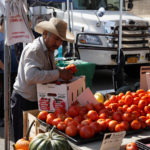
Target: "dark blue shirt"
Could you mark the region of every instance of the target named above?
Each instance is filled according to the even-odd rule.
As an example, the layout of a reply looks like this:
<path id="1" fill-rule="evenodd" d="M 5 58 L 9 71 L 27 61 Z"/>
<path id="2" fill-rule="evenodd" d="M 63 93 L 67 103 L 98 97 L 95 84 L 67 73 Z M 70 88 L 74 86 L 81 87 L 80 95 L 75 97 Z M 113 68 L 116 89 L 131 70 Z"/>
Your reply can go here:
<path id="1" fill-rule="evenodd" d="M 11 54 L 11 73 L 16 73 L 17 72 L 18 64 L 16 58 L 15 50 L 14 46 L 11 46 L 11 51 L 12 49 Z M 2 33 L 0 31 L 0 59 L 4 64 L 4 37 Z M 0 68 L 0 73 L 4 73 L 3 72 Z"/>

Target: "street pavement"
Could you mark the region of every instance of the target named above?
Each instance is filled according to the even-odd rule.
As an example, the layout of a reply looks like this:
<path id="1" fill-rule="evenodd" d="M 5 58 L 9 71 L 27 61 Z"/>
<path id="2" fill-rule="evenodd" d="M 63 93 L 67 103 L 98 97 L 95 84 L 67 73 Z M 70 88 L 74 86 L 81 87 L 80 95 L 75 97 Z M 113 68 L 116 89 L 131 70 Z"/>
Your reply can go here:
<path id="1" fill-rule="evenodd" d="M 0 127 L 0 150 L 5 150 L 5 136 L 4 131 L 5 133 L 4 128 L 5 127 Z M 13 136 L 12 132 L 13 134 L 12 127 L 10 124 L 9 134 L 10 136 L 9 135 L 10 140 L 7 142 L 10 142 L 10 150 L 14 150 L 12 145 L 14 144 L 13 140 L 14 140 Z"/>

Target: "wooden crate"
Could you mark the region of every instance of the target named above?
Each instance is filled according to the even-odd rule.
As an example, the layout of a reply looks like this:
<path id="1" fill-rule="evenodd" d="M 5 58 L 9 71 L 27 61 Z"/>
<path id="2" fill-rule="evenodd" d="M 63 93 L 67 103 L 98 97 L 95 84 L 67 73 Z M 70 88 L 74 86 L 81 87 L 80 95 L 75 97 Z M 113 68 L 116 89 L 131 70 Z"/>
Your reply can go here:
<path id="1" fill-rule="evenodd" d="M 28 111 L 24 111 L 23 114 L 23 135 L 25 136 L 29 127 L 34 120 L 35 120 L 35 122 L 31 129 L 30 136 L 31 137 L 32 137 L 36 136 L 39 132 L 38 127 L 39 129 L 40 124 L 36 118 L 39 112 L 39 110 L 30 110 Z"/>

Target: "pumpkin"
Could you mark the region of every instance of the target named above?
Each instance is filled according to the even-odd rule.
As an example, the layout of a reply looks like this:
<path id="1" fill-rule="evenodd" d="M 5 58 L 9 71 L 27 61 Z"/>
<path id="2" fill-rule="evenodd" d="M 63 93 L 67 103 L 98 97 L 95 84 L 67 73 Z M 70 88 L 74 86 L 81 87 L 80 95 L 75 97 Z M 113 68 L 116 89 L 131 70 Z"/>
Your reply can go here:
<path id="1" fill-rule="evenodd" d="M 20 139 L 13 145 L 14 149 L 15 150 L 29 150 L 29 143 L 31 142 L 32 138 L 31 137 L 29 138 L 30 131 L 35 121 L 33 121 L 30 126 L 25 137 Z"/>
<path id="2" fill-rule="evenodd" d="M 69 143 L 68 142 L 66 138 L 61 135 L 57 134 L 58 133 L 53 132 L 55 127 L 53 127 L 50 132 L 42 133 L 40 133 L 35 137 L 33 139 L 30 143 L 29 146 L 29 150 L 38 150 L 36 149 L 41 150 L 73 150 Z"/>

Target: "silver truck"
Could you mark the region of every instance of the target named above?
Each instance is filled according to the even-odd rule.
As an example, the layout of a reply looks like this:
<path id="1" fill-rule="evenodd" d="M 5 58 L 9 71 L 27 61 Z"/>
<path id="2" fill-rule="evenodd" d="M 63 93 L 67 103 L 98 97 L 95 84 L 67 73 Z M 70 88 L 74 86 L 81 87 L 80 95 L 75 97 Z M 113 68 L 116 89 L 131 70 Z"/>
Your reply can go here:
<path id="1" fill-rule="evenodd" d="M 101 68 L 112 68 L 116 66 L 118 61 L 119 30 L 120 10 L 120 0 L 74 0 L 70 5 L 71 10 L 68 14 L 67 7 L 67 2 L 56 4 L 52 4 L 53 9 L 47 9 L 47 13 L 51 14 L 68 22 L 68 15 L 70 22 L 70 29 L 74 34 L 76 38 L 75 45 L 75 55 L 81 59 L 85 61 L 94 63 Z M 132 0 L 123 0 L 122 25 L 122 51 L 124 56 L 125 70 L 127 73 L 131 73 L 139 68 L 139 66 L 149 64 L 150 60 L 149 33 L 150 33 L 149 26 L 148 22 L 142 18 L 131 14 L 129 10 L 133 7 Z M 99 8 L 104 8 L 104 14 L 98 13 Z M 68 44 L 64 44 L 64 50 L 67 45 Z"/>

